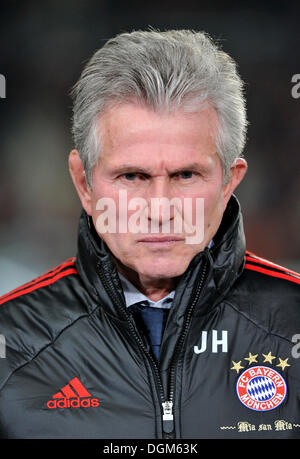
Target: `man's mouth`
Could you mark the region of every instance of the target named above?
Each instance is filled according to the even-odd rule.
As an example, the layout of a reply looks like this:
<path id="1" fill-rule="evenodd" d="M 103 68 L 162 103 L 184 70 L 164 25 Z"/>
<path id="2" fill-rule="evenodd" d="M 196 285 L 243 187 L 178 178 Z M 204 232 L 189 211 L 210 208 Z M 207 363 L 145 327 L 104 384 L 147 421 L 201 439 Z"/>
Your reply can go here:
<path id="1" fill-rule="evenodd" d="M 150 247 L 156 248 L 158 247 L 159 248 L 168 247 L 186 240 L 182 237 L 172 236 L 152 236 L 150 237 L 145 237 L 137 241 L 138 243 L 142 243 Z"/>

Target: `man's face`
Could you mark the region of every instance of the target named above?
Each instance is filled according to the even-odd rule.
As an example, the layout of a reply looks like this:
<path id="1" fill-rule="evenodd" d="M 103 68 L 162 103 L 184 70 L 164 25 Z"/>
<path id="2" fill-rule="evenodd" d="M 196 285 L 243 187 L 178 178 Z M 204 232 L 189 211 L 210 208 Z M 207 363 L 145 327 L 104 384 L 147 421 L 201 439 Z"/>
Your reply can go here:
<path id="1" fill-rule="evenodd" d="M 87 190 L 81 200 L 86 211 L 92 218 L 96 229 L 115 257 L 121 272 L 127 269 L 132 270 L 145 279 L 159 279 L 172 278 L 183 274 L 193 257 L 205 248 L 218 229 L 229 198 L 236 184 L 223 185 L 222 163 L 217 153 L 215 141 L 217 125 L 217 116 L 214 109 L 207 108 L 195 113 L 186 113 L 179 111 L 167 114 L 159 114 L 143 106 L 132 103 L 118 106 L 107 110 L 101 117 L 100 133 L 101 145 L 101 153 L 98 164 L 93 170 L 91 190 Z M 129 231 L 125 233 L 111 232 L 102 233 L 97 224 L 98 218 L 102 211 L 97 209 L 97 203 L 103 198 L 112 198 L 116 205 L 116 218 L 119 219 L 119 203 L 120 191 L 126 192 L 127 204 L 132 198 L 141 197 L 147 205 L 141 211 L 146 218 L 148 234 Z M 204 239 L 195 243 L 186 243 L 187 229 L 183 224 L 181 233 L 175 232 L 175 208 L 167 215 L 162 213 L 162 208 L 151 211 L 151 202 L 155 198 L 179 198 L 183 205 L 185 197 L 192 203 L 192 223 L 196 224 L 197 198 L 204 198 Z M 162 225 L 168 218 L 170 225 L 170 232 L 162 234 Z M 183 212 L 182 219 L 191 221 L 191 215 Z M 134 211 L 127 209 L 128 220 Z M 154 234 L 151 228 L 152 223 L 157 230 Z"/>

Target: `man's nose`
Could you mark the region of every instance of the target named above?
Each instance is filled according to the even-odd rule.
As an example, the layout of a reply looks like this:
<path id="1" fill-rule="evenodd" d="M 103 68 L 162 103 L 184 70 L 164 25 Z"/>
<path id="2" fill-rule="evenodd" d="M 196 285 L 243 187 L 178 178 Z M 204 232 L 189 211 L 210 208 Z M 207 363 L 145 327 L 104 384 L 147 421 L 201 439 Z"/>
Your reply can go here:
<path id="1" fill-rule="evenodd" d="M 166 222 L 173 220 L 175 214 L 174 205 L 170 205 L 173 199 L 172 188 L 167 177 L 158 177 L 153 179 L 147 190 L 147 194 L 146 198 L 148 205 L 148 219 L 151 221 L 161 225 Z"/>

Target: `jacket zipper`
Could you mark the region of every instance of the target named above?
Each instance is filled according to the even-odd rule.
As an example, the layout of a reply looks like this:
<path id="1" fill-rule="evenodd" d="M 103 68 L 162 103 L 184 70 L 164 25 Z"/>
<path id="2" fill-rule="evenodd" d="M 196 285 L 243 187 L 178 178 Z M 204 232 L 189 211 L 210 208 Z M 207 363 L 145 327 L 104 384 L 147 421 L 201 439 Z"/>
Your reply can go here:
<path id="1" fill-rule="evenodd" d="M 143 350 L 151 364 L 155 377 L 156 386 L 160 399 L 162 410 L 163 432 L 168 435 L 166 437 L 167 439 L 174 429 L 174 416 L 173 409 L 175 386 L 176 365 L 180 355 L 180 351 L 184 343 L 191 321 L 194 308 L 199 298 L 204 282 L 206 276 L 207 262 L 205 262 L 201 273 L 201 277 L 197 285 L 196 291 L 191 304 L 188 307 L 182 332 L 176 344 L 174 352 L 171 361 L 168 383 L 168 400 L 165 399 L 163 386 L 158 366 L 152 354 L 149 352 L 140 336 L 137 332 L 132 318 L 128 313 L 124 304 L 120 301 L 118 296 L 114 294 L 114 285 L 110 278 L 107 277 L 100 264 L 97 265 L 98 270 L 101 280 L 113 302 L 119 306 L 127 318 L 131 331 L 139 346 Z"/>
<path id="2" fill-rule="evenodd" d="M 180 355 L 183 348 L 184 344 L 191 322 L 195 306 L 200 296 L 206 276 L 207 266 L 207 261 L 205 261 L 202 268 L 201 275 L 200 279 L 197 285 L 196 291 L 192 301 L 188 307 L 183 327 L 182 332 L 176 344 L 171 361 L 169 375 L 169 385 L 168 383 L 169 391 L 169 401 L 165 405 L 165 410 L 164 412 L 165 416 L 164 431 L 167 433 L 171 433 L 174 428 L 174 418 L 172 408 L 173 408 L 175 389 L 175 383 L 176 367 L 179 362 Z"/>
<path id="3" fill-rule="evenodd" d="M 107 277 L 105 272 L 103 272 L 102 266 L 99 264 L 97 264 L 98 270 L 101 280 L 109 295 L 112 301 L 117 304 L 117 306 L 121 308 L 126 317 L 132 334 L 137 342 L 139 346 L 144 352 L 147 356 L 150 361 L 153 370 L 155 375 L 155 381 L 157 389 L 161 402 L 162 406 L 164 406 L 163 403 L 165 403 L 164 391 L 162 382 L 158 367 L 155 360 L 150 352 L 149 352 L 140 336 L 137 332 L 134 324 L 134 320 L 132 316 L 128 314 L 125 304 L 121 301 L 120 301 L 118 296 L 114 294 L 114 285 L 110 278 Z"/>

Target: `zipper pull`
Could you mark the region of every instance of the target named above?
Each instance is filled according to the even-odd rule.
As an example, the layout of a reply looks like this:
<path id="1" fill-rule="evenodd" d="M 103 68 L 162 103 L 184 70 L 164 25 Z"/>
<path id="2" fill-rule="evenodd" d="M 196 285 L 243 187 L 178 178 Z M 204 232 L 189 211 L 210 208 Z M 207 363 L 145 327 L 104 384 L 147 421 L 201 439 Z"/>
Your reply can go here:
<path id="1" fill-rule="evenodd" d="M 173 432 L 174 426 L 174 418 L 172 410 L 173 406 L 173 402 L 171 401 L 167 401 L 162 403 L 163 411 L 163 429 L 165 433 L 169 433 Z"/>

